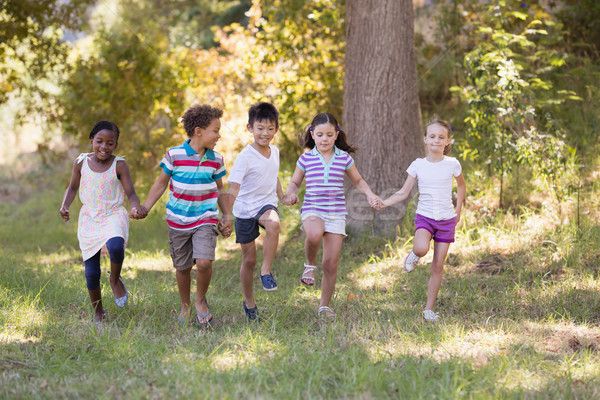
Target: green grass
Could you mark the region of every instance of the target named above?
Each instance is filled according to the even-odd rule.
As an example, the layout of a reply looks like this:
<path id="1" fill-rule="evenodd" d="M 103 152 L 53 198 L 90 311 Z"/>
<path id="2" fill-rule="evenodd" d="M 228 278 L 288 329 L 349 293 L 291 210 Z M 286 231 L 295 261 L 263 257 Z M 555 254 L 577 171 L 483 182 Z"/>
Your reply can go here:
<path id="1" fill-rule="evenodd" d="M 257 302 L 265 322 L 260 325 L 245 323 L 239 279 L 240 250 L 233 239 L 220 240 L 208 299 L 215 317 L 214 328 L 202 331 L 193 326 L 183 327 L 176 324 L 179 301 L 166 241 L 166 225 L 162 217 L 164 208 L 157 206 L 146 221 L 132 221 L 123 275 L 132 297 L 125 309 L 118 309 L 112 300 L 106 273 L 102 279 L 104 306 L 109 310 L 109 319 L 99 331 L 89 326 L 92 315 L 76 238 L 77 203 L 72 206 L 73 220 L 65 224 L 57 214 L 64 187 L 31 193 L 27 202 L 20 205 L 9 202 L 0 204 L 0 398 L 305 398 L 424 398 L 594 398 L 600 393 L 600 279 L 600 224 L 590 215 L 577 230 L 573 224 L 560 224 L 548 210 L 491 216 L 467 209 L 457 242 L 452 246 L 437 307 L 444 319 L 440 324 L 425 324 L 422 317 L 431 251 L 414 273 L 406 274 L 399 267 L 412 242 L 410 220 L 403 221 L 400 238 L 350 237 L 343 246 L 338 282 L 332 305 L 340 317 L 333 323 L 322 322 L 315 314 L 321 292 L 302 287 L 299 282 L 304 256 L 297 208 L 282 208 L 282 233 L 274 270 L 280 289 L 276 292 L 263 292 L 256 279 Z"/>

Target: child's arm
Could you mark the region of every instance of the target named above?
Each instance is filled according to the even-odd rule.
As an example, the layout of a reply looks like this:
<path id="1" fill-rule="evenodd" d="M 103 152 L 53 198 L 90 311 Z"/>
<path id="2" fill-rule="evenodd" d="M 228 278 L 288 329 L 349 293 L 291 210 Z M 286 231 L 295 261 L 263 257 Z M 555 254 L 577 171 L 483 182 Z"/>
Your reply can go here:
<path id="1" fill-rule="evenodd" d="M 417 179 L 409 174 L 407 178 L 401 189 L 386 199 L 382 201 L 382 206 L 380 209 L 393 205 L 402 201 L 406 199 L 409 195 Z"/>
<path id="2" fill-rule="evenodd" d="M 223 234 L 224 237 L 228 237 L 231 233 L 233 229 L 232 224 L 232 216 L 231 216 L 233 205 L 238 194 L 242 184 L 234 182 L 230 183 L 229 190 L 226 192 L 222 184 L 222 180 L 218 180 L 221 181 L 221 187 L 218 202 L 223 214 L 218 226 L 219 231 Z M 219 183 L 216 184 L 219 186 Z"/>
<path id="3" fill-rule="evenodd" d="M 297 196 L 290 196 L 284 195 L 281 183 L 280 182 L 279 177 L 277 180 L 277 194 L 278 198 L 284 205 L 289 206 L 293 205 L 297 203 Z M 293 201 L 295 197 L 296 201 Z"/>
<path id="4" fill-rule="evenodd" d="M 155 204 L 160 198 L 168 187 L 171 177 L 164 172 L 162 169 L 160 175 L 150 189 L 146 199 L 142 207 L 147 215 Z"/>
<path id="5" fill-rule="evenodd" d="M 117 176 L 120 180 L 126 194 L 129 200 L 131 207 L 131 211 L 137 214 L 143 215 L 145 210 L 142 210 L 140 206 L 140 201 L 138 196 L 135 191 L 128 166 L 125 161 L 118 161 L 116 167 Z"/>
<path id="6" fill-rule="evenodd" d="M 65 192 L 61 206 L 59 212 L 64 221 L 68 221 L 70 219 L 69 212 L 69 208 L 73 201 L 80 185 L 81 175 L 82 162 L 75 161 L 73 167 L 70 183 L 68 187 Z"/>
<path id="7" fill-rule="evenodd" d="M 303 179 L 304 179 L 305 173 L 300 167 L 296 166 L 296 168 L 292 177 L 290 183 L 287 188 L 286 194 L 284 195 L 284 199 L 289 202 L 289 205 L 297 204 L 299 201 L 297 194 L 297 192 L 301 184 Z"/>
<path id="8" fill-rule="evenodd" d="M 466 192 L 466 183 L 462 173 L 459 176 L 455 177 L 457 184 L 457 204 L 455 212 L 457 213 L 456 219 L 456 223 L 460 222 L 460 217 L 463 203 L 465 198 Z"/>
<path id="9" fill-rule="evenodd" d="M 381 204 L 381 199 L 376 195 L 372 192 L 369 186 L 366 182 L 361 176 L 358 171 L 355 164 L 352 164 L 346 172 L 350 180 L 355 187 L 362 193 L 366 195 L 369 203 L 372 207 L 379 207 Z"/>
<path id="10" fill-rule="evenodd" d="M 228 194 L 225 189 L 221 178 L 215 181 L 216 182 L 219 194 L 217 202 L 223 214 L 221 219 L 218 224 L 217 228 L 225 238 L 229 237 L 232 233 L 231 210 L 235 199 L 239 190 L 240 185 L 236 183 L 232 183 Z M 232 201 L 230 195 L 232 186 L 237 184 L 237 189 Z"/>

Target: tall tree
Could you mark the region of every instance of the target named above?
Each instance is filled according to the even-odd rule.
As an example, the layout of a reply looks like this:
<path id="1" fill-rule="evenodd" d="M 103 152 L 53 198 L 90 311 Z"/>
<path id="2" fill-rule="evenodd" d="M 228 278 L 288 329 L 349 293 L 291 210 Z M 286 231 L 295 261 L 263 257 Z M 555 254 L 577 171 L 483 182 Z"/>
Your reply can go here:
<path id="1" fill-rule="evenodd" d="M 421 117 L 418 95 L 416 64 L 414 46 L 413 8 L 411 0 L 346 0 L 347 35 L 343 105 L 343 130 L 348 133 L 349 139 L 358 149 L 354 157 L 358 169 L 373 191 L 384 197 L 398 190 L 406 179 L 406 169 L 415 157 L 423 155 L 424 150 Z M 347 221 L 352 230 L 364 231 L 372 228 L 378 232 L 392 232 L 407 211 L 405 203 L 376 213 L 371 211 L 362 194 L 348 185 L 346 193 L 349 214 Z"/>

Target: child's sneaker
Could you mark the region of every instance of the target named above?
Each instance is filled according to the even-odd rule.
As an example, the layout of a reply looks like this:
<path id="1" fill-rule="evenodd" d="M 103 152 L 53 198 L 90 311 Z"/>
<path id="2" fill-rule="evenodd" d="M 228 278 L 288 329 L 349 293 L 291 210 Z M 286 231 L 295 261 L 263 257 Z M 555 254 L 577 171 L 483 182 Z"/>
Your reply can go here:
<path id="1" fill-rule="evenodd" d="M 407 256 L 404 261 L 404 268 L 406 272 L 410 272 L 414 270 L 420 258 L 420 257 L 417 256 L 411 251 Z"/>
<path id="2" fill-rule="evenodd" d="M 437 322 L 440 318 L 439 313 L 434 312 L 431 310 L 424 310 L 423 315 L 425 321 L 433 322 Z"/>
<path id="3" fill-rule="evenodd" d="M 264 290 L 267 291 L 276 291 L 278 288 L 277 284 L 274 279 L 272 275 L 273 274 L 267 274 L 265 275 L 260 275 L 261 282 Z"/>

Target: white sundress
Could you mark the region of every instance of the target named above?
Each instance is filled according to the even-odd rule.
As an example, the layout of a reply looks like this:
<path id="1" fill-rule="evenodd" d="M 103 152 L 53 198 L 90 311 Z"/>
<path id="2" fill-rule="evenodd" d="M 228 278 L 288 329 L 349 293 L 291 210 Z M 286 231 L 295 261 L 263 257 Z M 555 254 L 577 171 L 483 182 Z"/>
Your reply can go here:
<path id="1" fill-rule="evenodd" d="M 105 243 L 111 238 L 116 237 L 122 237 L 127 245 L 129 226 L 128 212 L 122 205 L 124 198 L 124 189 L 117 176 L 116 169 L 117 162 L 124 159 L 117 156 L 107 171 L 99 173 L 92 171 L 88 164 L 88 154 L 84 153 L 77 158 L 78 163 L 84 162 L 81 169 L 81 177 L 79 191 L 79 195 L 82 205 L 79 215 L 78 226 L 78 239 L 84 261 L 92 257 L 101 249 L 103 254 L 107 254 Z"/>

